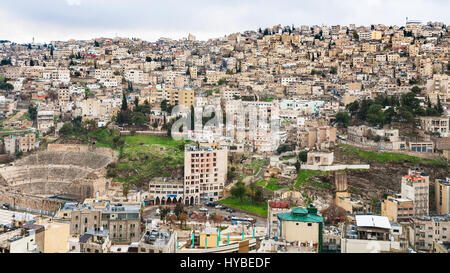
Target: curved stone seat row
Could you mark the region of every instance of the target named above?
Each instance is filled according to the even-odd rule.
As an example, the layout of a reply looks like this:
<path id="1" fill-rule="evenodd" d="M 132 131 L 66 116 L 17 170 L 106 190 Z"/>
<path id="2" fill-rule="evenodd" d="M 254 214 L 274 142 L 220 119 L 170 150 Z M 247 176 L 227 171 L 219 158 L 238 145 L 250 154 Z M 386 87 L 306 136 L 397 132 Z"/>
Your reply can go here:
<path id="1" fill-rule="evenodd" d="M 12 186 L 34 182 L 70 182 L 77 179 L 83 178 L 93 171 L 93 170 L 89 168 L 85 168 L 77 166 L 55 165 L 38 165 L 34 166 L 14 166 L 1 169 L 0 173 L 7 182 Z"/>
<path id="2" fill-rule="evenodd" d="M 111 156 L 107 154 L 102 154 L 94 152 L 74 152 L 70 151 L 66 152 L 54 151 L 43 151 L 29 156 L 22 159 L 16 162 L 16 166 L 44 165 L 52 164 L 55 165 L 72 165 L 84 167 L 88 167 L 92 169 L 97 169 L 102 168 L 109 164 L 112 160 Z"/>

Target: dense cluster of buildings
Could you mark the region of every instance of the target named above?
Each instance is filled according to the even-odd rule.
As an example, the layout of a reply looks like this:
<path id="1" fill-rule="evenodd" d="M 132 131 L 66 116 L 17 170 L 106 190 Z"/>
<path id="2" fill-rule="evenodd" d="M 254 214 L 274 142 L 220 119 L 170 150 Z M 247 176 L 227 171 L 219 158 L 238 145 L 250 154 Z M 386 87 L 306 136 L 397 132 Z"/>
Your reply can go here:
<path id="1" fill-rule="evenodd" d="M 184 169 L 182 178 L 152 178 L 136 202 L 114 202 L 106 198 L 94 198 L 75 203 L 66 202 L 50 222 L 8 220 L 0 229 L 0 252 L 85 252 L 90 253 L 121 252 L 119 245 L 131 252 L 153 253 L 178 251 L 178 233 L 172 230 L 161 230 L 143 224 L 141 206 L 180 204 L 196 206 L 216 201 L 225 197 L 230 154 L 238 153 L 257 154 L 270 158 L 270 166 L 265 172 L 270 176 L 291 179 L 301 170 L 316 170 L 369 169 L 364 165 L 335 165 L 333 147 L 340 142 L 360 147 L 426 155 L 438 154 L 450 160 L 449 26 L 439 22 L 422 23 L 410 20 L 405 26 L 372 25 L 368 26 L 276 26 L 256 31 L 247 31 L 205 41 L 197 41 L 193 35 L 177 40 L 162 38 L 153 43 L 135 38 L 104 38 L 88 40 L 53 41 L 47 44 L 18 44 L 6 41 L 0 42 L 0 133 L 0 159 L 5 162 L 3 155 L 18 157 L 39 147 L 40 140 L 56 140 L 64 124 L 76 119 L 102 127 L 108 126 L 125 132 L 130 129 L 117 121 L 125 103 L 131 111 L 144 103 L 152 109 L 144 115 L 144 122 L 129 122 L 128 126 L 138 126 L 143 132 L 160 133 L 167 132 L 166 124 L 181 118 L 183 126 L 171 131 L 172 136 L 179 135 L 191 142 L 184 148 Z M 380 215 L 374 215 L 370 204 L 353 196 L 347 185 L 345 173 L 336 173 L 335 205 L 344 213 L 332 220 L 345 220 L 342 226 L 328 225 L 327 220 L 315 206 L 298 207 L 283 198 L 268 201 L 267 238 L 251 238 L 249 249 L 262 252 L 321 252 L 325 250 L 346 252 L 369 252 L 444 251 L 449 240 L 450 182 L 448 177 L 430 181 L 430 176 L 419 169 L 411 169 L 401 179 L 401 192 L 389 194 L 382 202 Z M 414 132 L 406 134 L 393 126 L 375 127 L 359 122 L 345 128 L 336 126 L 337 114 L 347 111 L 346 106 L 366 98 L 408 94 L 415 85 L 421 90 L 414 95 L 423 111 L 431 104 L 442 106 L 442 116 L 418 116 Z M 192 231 L 193 245 L 208 249 L 221 242 L 220 231 L 210 229 L 200 232 Z M 295 165 L 300 151 L 308 151 L 305 164 L 297 169 Z M 295 159 L 285 166 L 278 161 L 283 152 L 293 152 L 283 156 Z M 48 237 L 59 238 L 65 247 L 56 246 Z M 224 244 L 223 249 L 230 252 L 237 251 L 238 247 Z M 435 198 L 436 212 L 430 212 L 430 198 Z"/>

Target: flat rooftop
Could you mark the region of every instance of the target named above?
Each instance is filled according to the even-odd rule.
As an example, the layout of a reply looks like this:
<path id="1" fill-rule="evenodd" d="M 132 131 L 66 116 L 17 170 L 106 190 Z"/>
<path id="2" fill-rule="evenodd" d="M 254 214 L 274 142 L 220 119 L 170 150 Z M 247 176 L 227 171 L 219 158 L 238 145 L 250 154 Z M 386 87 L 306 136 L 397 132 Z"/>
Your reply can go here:
<path id="1" fill-rule="evenodd" d="M 14 215 L 15 220 L 25 220 L 26 222 L 30 221 L 34 219 L 34 217 L 32 214 L 14 211 L 0 209 L 0 224 L 5 225 L 11 224 Z"/>

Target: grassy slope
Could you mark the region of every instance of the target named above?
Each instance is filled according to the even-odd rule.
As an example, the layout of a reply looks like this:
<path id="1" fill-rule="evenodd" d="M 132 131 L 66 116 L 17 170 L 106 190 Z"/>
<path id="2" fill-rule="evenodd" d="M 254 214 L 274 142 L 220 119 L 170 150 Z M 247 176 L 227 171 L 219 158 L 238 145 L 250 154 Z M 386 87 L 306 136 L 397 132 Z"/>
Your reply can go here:
<path id="1" fill-rule="evenodd" d="M 412 156 L 403 154 L 384 152 L 376 152 L 360 150 L 356 148 L 349 145 L 343 144 L 336 144 L 345 148 L 350 152 L 354 153 L 359 157 L 367 160 L 382 163 L 407 161 L 416 164 L 422 163 L 421 164 L 429 165 L 437 167 L 445 167 L 450 170 L 450 168 L 447 163 L 442 160 L 438 159 L 426 159 Z"/>
<path id="2" fill-rule="evenodd" d="M 248 199 L 245 200 L 241 203 L 239 200 L 232 197 L 231 197 L 224 199 L 217 202 L 219 203 L 237 208 L 243 210 L 260 215 L 265 216 L 267 216 L 267 203 L 263 202 L 259 204 L 254 204 Z"/>

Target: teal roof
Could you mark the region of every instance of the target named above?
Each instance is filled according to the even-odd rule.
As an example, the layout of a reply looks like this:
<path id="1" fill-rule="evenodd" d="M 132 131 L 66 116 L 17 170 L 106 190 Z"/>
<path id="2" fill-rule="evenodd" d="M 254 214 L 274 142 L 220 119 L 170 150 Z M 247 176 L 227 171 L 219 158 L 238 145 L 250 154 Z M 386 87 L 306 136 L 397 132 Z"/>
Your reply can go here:
<path id="1" fill-rule="evenodd" d="M 323 217 L 317 215 L 317 209 L 315 208 L 308 208 L 308 209 L 300 207 L 299 207 L 292 209 L 291 213 L 279 213 L 277 216 L 279 220 L 284 221 L 309 222 L 323 222 Z"/>

